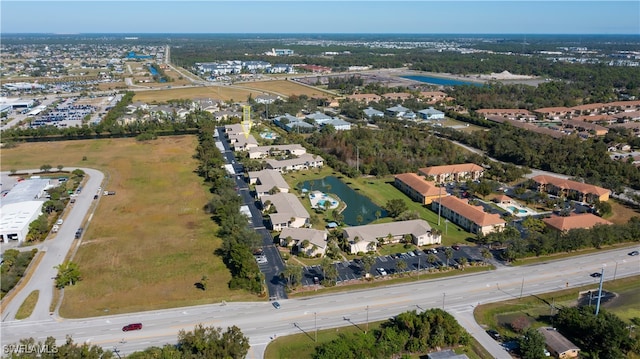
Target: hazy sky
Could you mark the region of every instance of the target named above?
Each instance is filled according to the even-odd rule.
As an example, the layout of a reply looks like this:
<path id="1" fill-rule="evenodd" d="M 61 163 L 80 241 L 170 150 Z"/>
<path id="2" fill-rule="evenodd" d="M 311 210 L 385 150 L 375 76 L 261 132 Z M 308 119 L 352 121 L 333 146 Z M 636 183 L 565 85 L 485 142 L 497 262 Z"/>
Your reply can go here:
<path id="1" fill-rule="evenodd" d="M 159 0 L 111 1 L 1 0 L 0 4 L 1 22 L 0 29 L 1 33 L 407 33 L 552 34 L 640 34 L 640 1 L 469 1 L 370 1 L 246 1 L 242 0 L 228 1 L 165 1 Z"/>

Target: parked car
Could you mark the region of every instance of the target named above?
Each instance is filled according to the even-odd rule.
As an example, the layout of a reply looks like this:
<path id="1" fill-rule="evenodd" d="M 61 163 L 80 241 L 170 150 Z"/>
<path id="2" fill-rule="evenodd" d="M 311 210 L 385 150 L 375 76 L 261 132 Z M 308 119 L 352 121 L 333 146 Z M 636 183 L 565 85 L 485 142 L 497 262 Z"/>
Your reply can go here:
<path id="1" fill-rule="evenodd" d="M 385 269 L 383 268 L 377 268 L 377 272 L 378 271 L 380 275 L 384 276 L 388 274 L 387 273 Z"/>
<path id="2" fill-rule="evenodd" d="M 638 250 L 630 252 L 627 254 L 630 256 L 636 256 L 640 254 L 640 251 L 636 251 Z"/>
<path id="3" fill-rule="evenodd" d="M 460 250 L 460 246 L 458 245 L 453 245 L 452 248 L 453 249 L 457 251 L 458 250 Z"/>
<path id="4" fill-rule="evenodd" d="M 62 225 L 63 223 L 63 219 L 59 219 L 56 221 L 56 225 Z"/>
<path id="5" fill-rule="evenodd" d="M 133 323 L 127 325 L 122 328 L 122 331 L 124 331 L 141 330 L 142 328 L 142 323 Z"/>
<path id="6" fill-rule="evenodd" d="M 501 337 L 500 333 L 495 330 L 491 329 L 486 331 L 494 340 L 500 340 L 501 338 Z"/>

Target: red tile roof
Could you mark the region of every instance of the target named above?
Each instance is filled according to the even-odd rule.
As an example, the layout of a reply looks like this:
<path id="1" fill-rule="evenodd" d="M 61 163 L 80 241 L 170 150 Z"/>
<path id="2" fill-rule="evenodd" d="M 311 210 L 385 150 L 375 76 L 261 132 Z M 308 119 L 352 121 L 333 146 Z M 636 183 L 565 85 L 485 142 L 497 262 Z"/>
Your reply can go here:
<path id="1" fill-rule="evenodd" d="M 567 231 L 573 229 L 583 228 L 587 229 L 599 224 L 602 225 L 611 225 L 612 223 L 599 217 L 589 213 L 583 213 L 579 214 L 573 214 L 567 217 L 557 216 L 553 216 L 549 218 L 544 218 L 543 221 L 549 226 L 560 231 Z"/>
<path id="2" fill-rule="evenodd" d="M 595 194 L 599 196 L 610 193 L 610 190 L 600 187 L 593 185 L 565 179 L 544 175 L 539 175 L 531 178 L 536 182 L 542 184 L 551 184 L 559 188 L 565 189 L 569 189 L 578 191 L 582 193 L 588 193 Z"/>
<path id="3" fill-rule="evenodd" d="M 482 227 L 493 225 L 503 224 L 506 222 L 497 214 L 485 213 L 482 206 L 473 206 L 468 204 L 468 201 L 462 200 L 454 196 L 448 196 L 442 198 L 434 199 L 434 201 L 443 204 L 441 205 L 457 213 L 461 216 L 475 223 L 479 226 Z"/>
<path id="4" fill-rule="evenodd" d="M 462 164 L 448 165 L 421 168 L 418 171 L 426 176 L 433 176 L 442 174 L 468 172 L 482 171 L 485 169 L 480 166 L 473 163 L 466 163 Z"/>
<path id="5" fill-rule="evenodd" d="M 414 173 L 404 173 L 394 176 L 396 178 L 404 183 L 411 188 L 425 197 L 437 196 L 441 193 L 441 189 L 435 186 L 435 183 L 430 181 L 425 180 L 423 177 L 418 175 Z"/>

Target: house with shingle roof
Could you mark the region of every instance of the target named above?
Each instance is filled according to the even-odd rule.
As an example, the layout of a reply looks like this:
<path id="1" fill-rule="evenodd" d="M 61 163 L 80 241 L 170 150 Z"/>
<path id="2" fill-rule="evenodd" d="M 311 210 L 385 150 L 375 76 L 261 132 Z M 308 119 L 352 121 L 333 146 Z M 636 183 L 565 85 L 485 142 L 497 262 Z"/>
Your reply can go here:
<path id="1" fill-rule="evenodd" d="M 269 195 L 269 193 L 274 191 L 288 193 L 290 187 L 279 172 L 274 170 L 265 169 L 260 171 L 252 171 L 248 172 L 249 179 L 249 183 L 255 185 L 256 196 L 260 198 L 265 195 Z"/>
<path id="2" fill-rule="evenodd" d="M 544 336 L 546 347 L 550 354 L 557 358 L 564 359 L 578 357 L 581 349 L 571 342 L 554 328 L 548 327 L 538 328 L 538 332 Z"/>
<path id="3" fill-rule="evenodd" d="M 559 120 L 563 118 L 572 113 L 572 109 L 565 107 L 550 107 L 546 108 L 542 108 L 534 110 L 534 113 L 540 114 L 546 118 L 552 120 Z"/>
<path id="4" fill-rule="evenodd" d="M 511 120 L 515 120 L 536 121 L 536 116 L 529 111 L 525 109 L 479 109 L 474 112 L 486 118 L 489 116 L 499 116 Z"/>
<path id="5" fill-rule="evenodd" d="M 418 111 L 418 113 L 421 119 L 428 120 L 441 120 L 445 119 L 445 116 L 444 112 L 437 110 L 432 107 L 427 108 L 429 109 L 425 109 Z"/>
<path id="6" fill-rule="evenodd" d="M 597 136 L 605 136 L 608 132 L 608 128 L 589 122 L 574 120 L 562 120 L 562 125 L 566 128 L 572 128 L 578 131 L 587 131 L 592 133 Z"/>
<path id="7" fill-rule="evenodd" d="M 263 208 L 268 209 L 275 208 L 276 212 L 269 214 L 270 222 L 271 226 L 274 231 L 280 231 L 284 228 L 291 227 L 296 228 L 307 227 L 310 223 L 310 216 L 302 204 L 295 195 L 290 193 L 281 192 L 271 195 L 265 195 L 260 198 Z"/>
<path id="8" fill-rule="evenodd" d="M 433 178 L 436 183 L 443 183 L 453 181 L 480 180 L 484 173 L 484 168 L 473 163 L 463 163 L 465 164 L 460 164 L 437 166 L 428 167 L 419 169 L 418 173 L 428 178 Z"/>
<path id="9" fill-rule="evenodd" d="M 421 219 L 403 221 L 348 227 L 343 229 L 343 236 L 350 244 L 350 250 L 353 255 L 359 252 L 366 252 L 376 250 L 378 242 L 380 238 L 384 239 L 386 243 L 396 243 L 402 240 L 407 234 L 411 235 L 412 241 L 415 245 L 421 246 L 441 243 L 441 234 L 432 232 L 432 229 L 426 221 Z"/>
<path id="10" fill-rule="evenodd" d="M 370 119 L 371 119 L 374 117 L 382 117 L 384 116 L 384 112 L 377 110 L 371 107 L 366 108 L 368 109 L 363 110 L 364 114 Z"/>
<path id="11" fill-rule="evenodd" d="M 386 109 L 385 113 L 390 116 L 395 117 L 401 117 L 406 113 L 410 111 L 410 109 L 400 105 L 395 105 L 397 106 L 390 107 Z"/>
<path id="12" fill-rule="evenodd" d="M 284 154 L 289 155 L 299 156 L 306 153 L 306 149 L 299 144 L 289 144 L 287 145 L 280 145 L 260 146 L 249 149 L 249 158 L 256 159 L 265 158 L 269 156 L 279 156 Z"/>
<path id="13" fill-rule="evenodd" d="M 275 170 L 282 173 L 291 171 L 306 170 L 313 168 L 319 168 L 324 165 L 324 161 L 322 157 L 317 155 L 313 155 L 308 153 L 305 153 L 295 158 L 281 160 L 271 159 L 266 159 L 267 168 Z"/>
<path id="14" fill-rule="evenodd" d="M 382 95 L 382 97 L 388 100 L 392 100 L 394 101 L 399 100 L 403 101 L 404 100 L 410 99 L 413 95 L 409 93 L 399 92 L 401 93 L 387 93 Z"/>
<path id="15" fill-rule="evenodd" d="M 355 95 L 350 95 L 346 97 L 347 99 L 367 104 L 371 102 L 378 102 L 382 99 L 379 95 L 373 94 L 353 94 Z"/>
<path id="16" fill-rule="evenodd" d="M 429 204 L 435 199 L 443 195 L 447 195 L 446 191 L 442 191 L 442 187 L 437 187 L 433 181 L 427 181 L 425 178 L 414 173 L 403 173 L 395 176 L 394 183 L 397 188 L 413 200 L 424 205 Z"/>
<path id="17" fill-rule="evenodd" d="M 610 190 L 597 186 L 580 182 L 570 180 L 546 175 L 539 175 L 531 178 L 534 184 L 534 189 L 540 192 L 544 192 L 559 196 L 576 200 L 582 202 L 593 203 L 597 201 L 603 202 L 608 200 L 611 192 Z"/>
<path id="18" fill-rule="evenodd" d="M 610 225 L 613 223 L 590 213 L 581 213 L 579 214 L 573 213 L 569 216 L 554 216 L 542 219 L 545 224 L 550 228 L 562 232 L 566 232 L 572 229 L 589 229 L 597 225 Z"/>
<path id="19" fill-rule="evenodd" d="M 469 204 L 468 201 L 460 199 L 454 196 L 447 196 L 440 198 L 434 199 L 432 203 L 432 210 L 471 233 L 476 234 L 480 233 L 484 235 L 494 232 L 502 231 L 507 223 L 497 214 L 486 213 L 482 206 L 474 206 Z"/>
<path id="20" fill-rule="evenodd" d="M 432 103 L 436 103 L 447 99 L 447 94 L 443 92 L 439 91 L 423 91 L 425 92 L 420 92 L 419 97 L 425 101 L 425 102 Z"/>
<path id="21" fill-rule="evenodd" d="M 279 236 L 280 244 L 282 246 L 296 246 L 299 253 L 303 253 L 310 257 L 320 256 L 320 257 L 324 256 L 327 246 L 327 232 L 324 230 L 319 230 L 308 228 L 283 228 Z M 302 247 L 306 240 L 310 244 L 306 247 Z"/>

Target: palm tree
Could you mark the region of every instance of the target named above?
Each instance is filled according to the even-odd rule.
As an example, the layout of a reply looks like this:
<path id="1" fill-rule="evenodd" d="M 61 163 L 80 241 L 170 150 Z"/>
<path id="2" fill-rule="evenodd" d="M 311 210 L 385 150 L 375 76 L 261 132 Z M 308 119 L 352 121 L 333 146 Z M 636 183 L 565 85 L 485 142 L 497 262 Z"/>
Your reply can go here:
<path id="1" fill-rule="evenodd" d="M 485 265 L 492 256 L 491 252 L 486 248 L 482 248 L 481 252 L 483 259 L 485 263 Z"/>
<path id="2" fill-rule="evenodd" d="M 402 272 L 407 268 L 407 264 L 406 261 L 402 260 L 398 260 L 396 263 L 396 266 L 398 270 L 398 272 Z"/>
<path id="3" fill-rule="evenodd" d="M 462 257 L 458 259 L 458 261 L 461 267 L 464 268 L 466 266 L 467 262 L 467 258 L 466 257 Z"/>
<path id="4" fill-rule="evenodd" d="M 362 263 L 365 273 L 369 273 L 374 263 L 375 265 L 376 260 L 373 256 L 369 255 L 366 255 L 362 257 Z"/>
<path id="5" fill-rule="evenodd" d="M 453 256 L 453 250 L 451 248 L 447 247 L 445 250 L 445 256 L 447 260 L 447 266 L 449 266 L 449 262 L 450 260 Z"/>
<path id="6" fill-rule="evenodd" d="M 427 256 L 427 260 L 428 262 L 431 266 L 435 266 L 435 264 L 437 261 L 437 257 L 432 253 L 431 253 Z"/>

